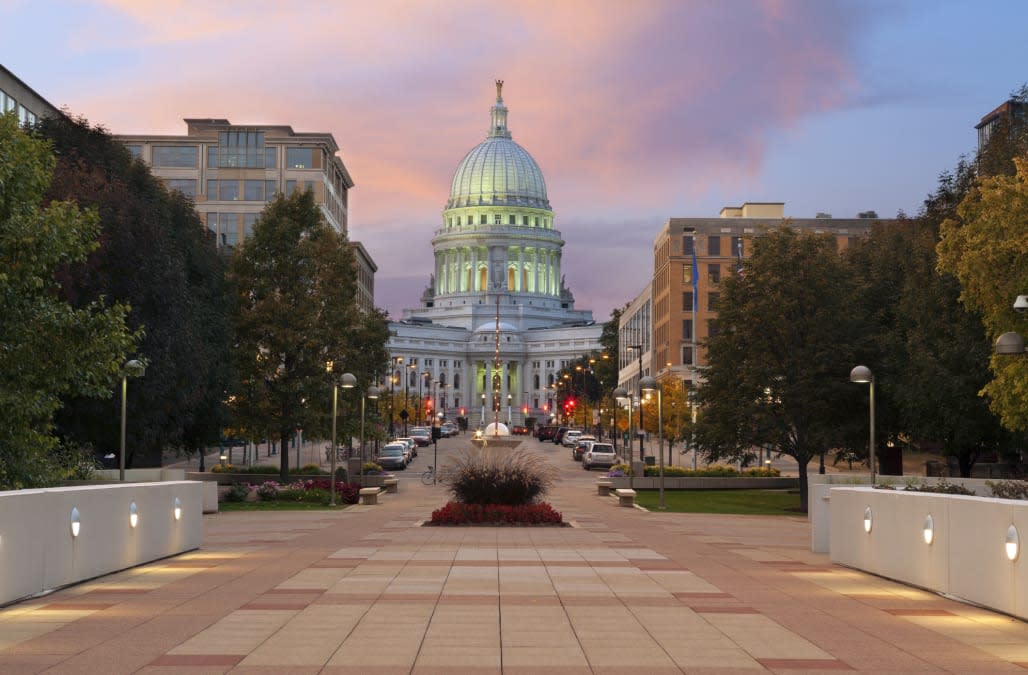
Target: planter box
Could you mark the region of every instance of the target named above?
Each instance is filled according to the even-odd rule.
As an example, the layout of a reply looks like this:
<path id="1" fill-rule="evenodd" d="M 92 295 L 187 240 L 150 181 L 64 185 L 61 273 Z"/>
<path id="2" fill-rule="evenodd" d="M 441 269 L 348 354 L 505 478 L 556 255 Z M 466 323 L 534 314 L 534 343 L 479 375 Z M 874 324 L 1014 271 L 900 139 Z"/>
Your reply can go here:
<path id="1" fill-rule="evenodd" d="M 709 490 L 738 489 L 799 489 L 799 479 L 795 477 L 762 478 L 758 477 L 664 477 L 664 486 L 666 490 L 702 489 Z M 660 477 L 638 477 L 634 479 L 627 477 L 611 477 L 612 489 L 635 487 L 635 489 L 659 489 Z"/>

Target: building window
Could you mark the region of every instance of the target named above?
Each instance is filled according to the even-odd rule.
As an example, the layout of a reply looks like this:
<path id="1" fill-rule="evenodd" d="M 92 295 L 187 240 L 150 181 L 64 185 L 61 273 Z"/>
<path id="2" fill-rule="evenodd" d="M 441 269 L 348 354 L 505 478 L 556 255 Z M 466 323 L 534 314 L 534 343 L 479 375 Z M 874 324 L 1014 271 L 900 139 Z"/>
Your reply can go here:
<path id="1" fill-rule="evenodd" d="M 197 146 L 153 146 L 152 151 L 152 165 L 155 167 L 178 168 L 196 168 L 198 164 L 198 150 Z"/>
<path id="2" fill-rule="evenodd" d="M 534 226 L 538 228 L 539 226 L 539 219 L 538 217 L 534 217 Z"/>
<path id="3" fill-rule="evenodd" d="M 180 192 L 185 196 L 191 198 L 195 198 L 197 191 L 197 181 L 194 179 L 164 179 L 164 183 L 169 191 L 176 191 Z"/>
<path id="4" fill-rule="evenodd" d="M 265 160 L 265 168 L 277 168 L 277 148 L 271 147 L 266 147 L 264 152 Z"/>
<path id="5" fill-rule="evenodd" d="M 709 236 L 708 241 L 707 254 L 713 256 L 717 256 L 721 255 L 721 236 Z"/>
<path id="6" fill-rule="evenodd" d="M 304 169 L 313 168 L 313 148 L 295 147 L 289 147 L 287 150 L 287 159 L 286 164 L 287 168 L 296 169 Z"/>
<path id="7" fill-rule="evenodd" d="M 498 225 L 502 224 L 502 215 L 500 214 L 494 214 L 494 225 Z"/>
<path id="8" fill-rule="evenodd" d="M 525 226 L 529 226 L 529 217 L 526 215 L 522 217 L 522 225 Z"/>
<path id="9" fill-rule="evenodd" d="M 686 291 L 682 293 L 682 310 L 691 312 L 693 309 L 693 291 Z"/>
<path id="10" fill-rule="evenodd" d="M 263 180 L 244 180 L 244 200 L 249 201 L 265 201 L 266 191 L 266 182 Z"/>
<path id="11" fill-rule="evenodd" d="M 693 337 L 693 322 L 690 318 L 682 321 L 682 340 L 691 340 Z"/>
<path id="12" fill-rule="evenodd" d="M 207 191 L 209 200 L 226 201 L 234 201 L 239 199 L 239 181 L 235 180 L 207 180 Z"/>
<path id="13" fill-rule="evenodd" d="M 510 214 L 508 220 L 508 224 L 511 225 L 516 225 L 516 215 Z"/>
<path id="14" fill-rule="evenodd" d="M 483 225 L 487 225 L 487 216 L 484 214 L 480 216 L 480 224 Z"/>
<path id="15" fill-rule="evenodd" d="M 721 277 L 721 269 L 720 264 L 708 264 L 708 277 L 709 283 L 716 285 L 720 283 Z"/>
<path id="16" fill-rule="evenodd" d="M 708 310 L 712 312 L 716 312 L 717 311 L 720 298 L 720 292 L 709 292 L 708 295 Z"/>
<path id="17" fill-rule="evenodd" d="M 212 150 L 208 154 L 208 166 L 214 166 L 222 168 L 264 168 L 266 159 L 264 143 L 264 133 L 256 131 L 225 131 L 219 133 L 219 143 L 216 155 L 216 164 L 211 163 Z"/>
<path id="18" fill-rule="evenodd" d="M 132 144 L 125 146 L 131 156 L 135 159 L 141 159 L 142 153 L 142 146 L 138 144 Z"/>
<path id="19" fill-rule="evenodd" d="M 540 377 L 537 373 L 534 376 L 534 389 L 539 389 L 540 387 Z"/>
<path id="20" fill-rule="evenodd" d="M 691 345 L 684 345 L 682 348 L 682 365 L 693 365 L 693 350 Z"/>
<path id="21" fill-rule="evenodd" d="M 278 191 L 278 185 L 276 180 L 266 180 L 265 183 L 265 201 L 273 201 Z"/>
<path id="22" fill-rule="evenodd" d="M 453 385 L 454 389 L 459 389 L 460 387 L 460 373 L 455 373 L 453 376 Z"/>
<path id="23" fill-rule="evenodd" d="M 717 336 L 719 331 L 717 321 L 716 319 L 710 319 L 707 323 L 707 334 L 708 338 Z"/>
<path id="24" fill-rule="evenodd" d="M 735 257 L 742 259 L 744 256 L 744 237 L 734 236 L 731 239 L 731 254 Z"/>
<path id="25" fill-rule="evenodd" d="M 687 234 L 683 236 L 682 247 L 683 254 L 688 255 L 692 255 L 694 251 L 694 246 L 695 236 L 692 234 Z"/>

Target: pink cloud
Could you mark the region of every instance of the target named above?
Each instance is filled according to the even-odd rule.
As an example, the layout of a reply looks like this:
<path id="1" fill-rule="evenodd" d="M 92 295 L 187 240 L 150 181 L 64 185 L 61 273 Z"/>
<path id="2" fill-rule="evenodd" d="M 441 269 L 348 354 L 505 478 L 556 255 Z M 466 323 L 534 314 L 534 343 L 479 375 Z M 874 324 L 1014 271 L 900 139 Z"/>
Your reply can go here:
<path id="1" fill-rule="evenodd" d="M 495 78 L 503 78 L 513 138 L 531 152 L 543 169 L 560 227 L 593 228 L 564 234 L 581 247 L 564 251 L 570 283 L 588 279 L 582 265 L 596 258 L 617 266 L 615 255 L 589 243 L 611 226 L 631 222 L 641 265 L 650 261 L 652 238 L 667 216 L 704 214 L 671 211 L 720 187 L 752 181 L 761 168 L 768 136 L 809 116 L 845 105 L 858 86 L 849 54 L 860 19 L 839 3 L 626 1 L 534 1 L 485 6 L 477 2 L 325 2 L 304 9 L 271 1 L 202 3 L 184 0 L 163 3 L 105 0 L 92 23 L 82 27 L 78 49 L 110 50 L 115 36 L 105 34 L 105 25 L 126 22 L 134 28 L 122 42 L 125 58 L 120 78 L 99 74 L 60 100 L 115 132 L 184 133 L 184 116 L 225 117 L 237 123 L 284 123 L 305 131 L 332 131 L 357 186 L 351 197 L 351 238 L 362 240 L 379 263 L 383 280 L 420 270 L 425 281 L 407 289 L 406 301 L 379 301 L 393 312 L 415 303 L 432 269 L 430 240 L 447 197 L 452 172 L 465 153 L 485 137 Z M 581 309 L 593 304 L 600 318 L 638 292 L 630 287 L 584 289 L 573 286 Z"/>

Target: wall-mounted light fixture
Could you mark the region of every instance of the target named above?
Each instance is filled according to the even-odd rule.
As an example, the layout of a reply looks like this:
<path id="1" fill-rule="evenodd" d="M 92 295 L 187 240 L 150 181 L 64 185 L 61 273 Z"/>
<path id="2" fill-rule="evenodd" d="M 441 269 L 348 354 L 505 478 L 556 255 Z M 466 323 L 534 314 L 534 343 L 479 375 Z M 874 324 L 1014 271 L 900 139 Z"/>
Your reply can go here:
<path id="1" fill-rule="evenodd" d="M 70 519 L 71 533 L 73 537 L 79 536 L 81 527 L 80 514 L 76 506 L 72 508 Z"/>
<path id="2" fill-rule="evenodd" d="M 1016 561 L 1019 555 L 1019 534 L 1017 529 L 1014 525 L 1010 525 L 1007 531 L 1005 545 L 1006 555 L 1010 561 Z"/>
<path id="3" fill-rule="evenodd" d="M 870 532 L 872 528 L 872 511 L 869 505 L 865 510 L 863 520 L 863 526 L 866 533 Z"/>
<path id="4" fill-rule="evenodd" d="M 182 512 L 180 499 L 177 497 L 175 497 L 173 503 L 173 514 L 174 520 L 179 521 L 181 517 Z"/>
<path id="5" fill-rule="evenodd" d="M 138 508 L 136 502 L 131 502 L 129 509 L 129 523 L 131 528 L 135 528 L 138 523 Z"/>
<path id="6" fill-rule="evenodd" d="M 923 540 L 925 544 L 930 545 L 934 542 L 934 521 L 932 515 L 928 514 L 926 517 L 923 526 Z"/>

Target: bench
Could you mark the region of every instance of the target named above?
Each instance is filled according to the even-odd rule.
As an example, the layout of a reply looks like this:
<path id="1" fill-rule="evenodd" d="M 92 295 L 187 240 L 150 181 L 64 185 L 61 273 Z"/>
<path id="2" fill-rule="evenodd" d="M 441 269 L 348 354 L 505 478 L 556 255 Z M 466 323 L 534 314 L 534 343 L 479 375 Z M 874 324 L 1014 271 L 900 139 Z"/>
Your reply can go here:
<path id="1" fill-rule="evenodd" d="M 634 507 L 634 499 L 636 495 L 636 491 L 633 489 L 616 489 L 615 492 L 618 498 L 620 506 L 627 507 Z"/>
<path id="2" fill-rule="evenodd" d="M 399 481 L 398 478 L 387 478 L 383 480 L 384 485 L 384 489 L 386 493 L 398 493 L 398 485 Z"/>
<path id="3" fill-rule="evenodd" d="M 612 481 L 608 480 L 598 480 L 596 484 L 598 491 L 598 496 L 609 496 L 612 485 Z"/>
<path id="4" fill-rule="evenodd" d="M 382 492 L 382 488 L 378 487 L 368 487 L 366 488 L 361 488 L 359 494 L 359 503 L 362 505 L 376 505 L 378 502 L 378 495 Z"/>

